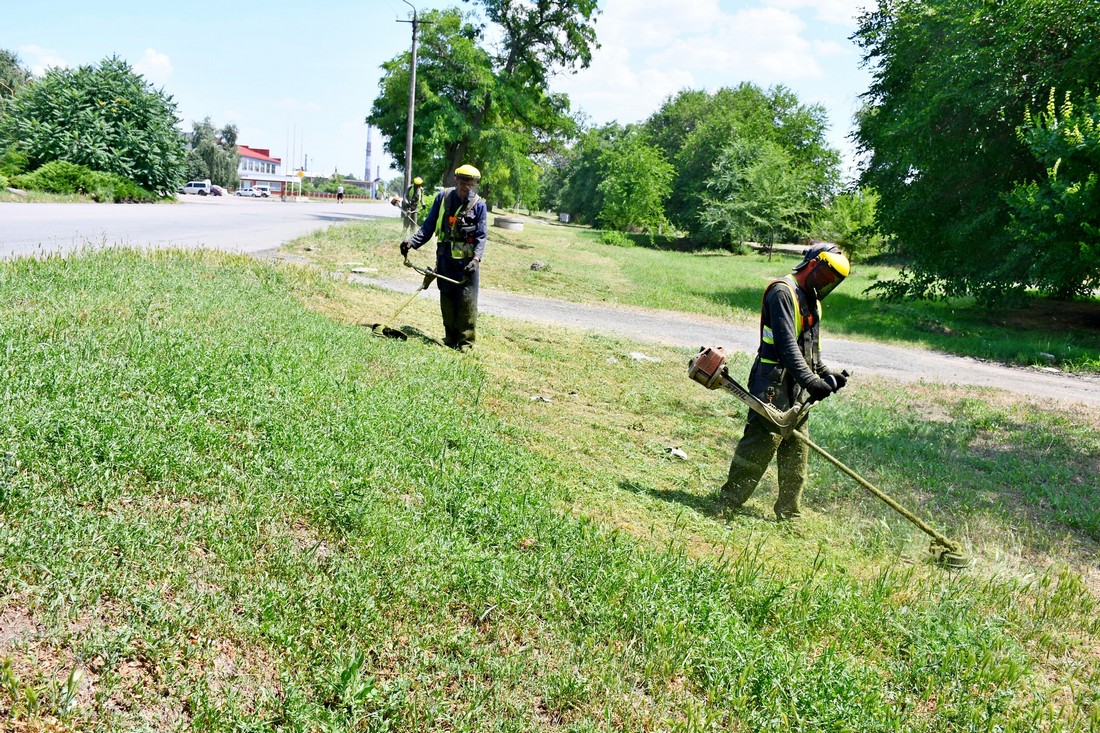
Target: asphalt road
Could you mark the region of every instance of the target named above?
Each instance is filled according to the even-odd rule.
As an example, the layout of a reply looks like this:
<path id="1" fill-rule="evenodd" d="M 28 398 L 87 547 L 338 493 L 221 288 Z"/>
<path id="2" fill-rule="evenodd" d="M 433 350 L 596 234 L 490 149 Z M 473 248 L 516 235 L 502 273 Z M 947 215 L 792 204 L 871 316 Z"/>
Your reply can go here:
<path id="1" fill-rule="evenodd" d="M 846 368 L 858 376 L 873 374 L 897 381 L 998 388 L 1028 396 L 1040 401 L 1054 401 L 1100 408 L 1100 378 L 1081 377 L 1043 369 L 1011 367 L 922 349 L 898 347 L 873 342 L 838 339 L 829 336 L 826 322 L 823 335 L 823 350 L 827 363 L 834 368 Z M 582 304 L 491 290 L 483 287 L 479 294 L 479 312 L 502 317 L 613 334 L 637 340 L 691 348 L 703 346 L 724 346 L 727 350 L 754 353 L 758 342 L 757 328 L 730 324 L 715 318 L 615 305 Z M 353 281 L 411 293 L 420 283 L 420 278 L 398 279 L 371 278 L 353 275 Z M 422 298 L 438 298 L 434 287 L 421 294 Z M 483 274 L 482 282 L 491 281 L 491 262 Z"/>
<path id="2" fill-rule="evenodd" d="M 288 241 L 333 224 L 350 220 L 398 216 L 398 210 L 387 203 L 284 202 L 268 199 L 184 196 L 175 205 L 28 204 L 0 203 L 0 258 L 70 252 L 113 246 L 207 248 L 254 254 L 273 251 Z M 900 381 L 993 387 L 1043 399 L 1100 408 L 1100 379 L 1037 369 L 1010 367 L 918 349 L 830 338 L 826 329 L 824 345 L 830 366 L 850 368 L 855 374 L 873 374 Z M 581 304 L 514 294 L 483 288 L 478 299 L 481 312 L 508 318 L 609 333 L 639 340 L 688 347 L 715 345 L 750 352 L 756 349 L 756 328 L 733 325 L 708 317 L 609 305 Z M 419 278 L 400 280 L 353 278 L 361 282 L 411 293 L 419 283 Z M 484 281 L 491 284 L 491 261 L 486 267 Z M 421 296 L 436 298 L 434 288 Z"/>
<path id="3" fill-rule="evenodd" d="M 109 205 L 90 203 L 0 203 L 0 258 L 80 251 L 112 246 L 193 248 L 204 247 L 233 252 L 256 253 L 277 248 L 286 242 L 329 225 L 348 220 L 399 216 L 398 210 L 387 202 L 337 204 L 333 201 L 301 203 L 247 197 L 183 195 L 177 204 L 141 205 Z"/>

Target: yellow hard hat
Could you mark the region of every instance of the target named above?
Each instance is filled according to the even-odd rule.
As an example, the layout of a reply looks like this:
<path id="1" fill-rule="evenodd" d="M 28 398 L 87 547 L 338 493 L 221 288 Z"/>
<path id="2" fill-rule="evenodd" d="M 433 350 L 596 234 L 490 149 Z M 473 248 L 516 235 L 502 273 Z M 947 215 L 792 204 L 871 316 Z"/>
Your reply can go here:
<path id="1" fill-rule="evenodd" d="M 454 173 L 457 178 L 467 178 L 475 180 L 480 180 L 481 176 L 480 171 L 475 167 L 469 164 L 465 164 L 455 169 Z"/>
<path id="2" fill-rule="evenodd" d="M 415 177 L 412 182 L 416 185 L 418 186 L 423 184 L 423 180 L 419 177 Z"/>

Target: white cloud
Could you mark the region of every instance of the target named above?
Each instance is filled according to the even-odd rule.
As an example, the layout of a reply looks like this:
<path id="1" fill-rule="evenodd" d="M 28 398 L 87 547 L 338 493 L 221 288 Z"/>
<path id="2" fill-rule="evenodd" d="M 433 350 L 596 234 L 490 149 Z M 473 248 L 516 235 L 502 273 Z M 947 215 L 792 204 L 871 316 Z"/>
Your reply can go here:
<path id="1" fill-rule="evenodd" d="M 564 78 L 556 87 L 569 95 L 574 110 L 584 110 L 597 125 L 613 120 L 625 124 L 642 120 L 658 109 L 665 98 L 683 89 L 695 87 L 695 80 L 689 71 L 678 68 L 663 68 L 655 66 L 633 69 L 629 51 L 624 48 L 605 46 L 598 54 L 589 69 L 581 75 Z"/>
<path id="2" fill-rule="evenodd" d="M 57 52 L 34 44 L 20 46 L 17 52 L 26 68 L 35 76 L 42 76 L 49 68 L 66 68 L 68 64 Z"/>
<path id="3" fill-rule="evenodd" d="M 812 11 L 817 19 L 828 23 L 855 28 L 857 24 L 856 20 L 866 7 L 874 4 L 873 0 L 765 0 L 769 6 L 785 10 L 795 10 L 808 9 Z"/>
<path id="4" fill-rule="evenodd" d="M 169 56 L 148 47 L 142 57 L 133 67 L 135 72 L 143 76 L 148 81 L 155 85 L 163 85 L 171 76 L 174 70 Z"/>
<path id="5" fill-rule="evenodd" d="M 814 55 L 814 45 L 803 36 L 807 25 L 796 15 L 775 9 L 754 8 L 721 18 L 721 27 L 710 26 L 708 33 L 679 37 L 662 51 L 650 57 L 650 62 L 667 67 L 677 67 L 709 72 L 707 76 L 724 80 L 721 84 L 734 84 L 744 80 L 752 80 L 765 86 L 777 83 L 788 83 L 797 79 L 818 78 L 824 74 Z"/>

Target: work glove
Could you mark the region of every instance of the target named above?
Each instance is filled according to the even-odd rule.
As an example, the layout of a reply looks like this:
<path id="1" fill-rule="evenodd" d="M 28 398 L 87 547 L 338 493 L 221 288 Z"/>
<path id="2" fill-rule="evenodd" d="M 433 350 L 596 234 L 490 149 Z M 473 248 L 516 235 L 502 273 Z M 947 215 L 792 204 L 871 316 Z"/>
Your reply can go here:
<path id="1" fill-rule="evenodd" d="M 407 240 L 405 240 L 400 243 L 400 251 L 402 256 L 407 257 L 411 248 L 411 243 Z"/>
<path id="2" fill-rule="evenodd" d="M 835 390 L 831 384 L 823 378 L 817 377 L 807 385 L 806 390 L 814 401 L 820 401 L 831 395 Z"/>
<path id="3" fill-rule="evenodd" d="M 478 270 L 480 259 L 476 258 L 471 259 L 469 263 L 464 268 L 466 272 L 471 274 L 476 272 Z"/>
<path id="4" fill-rule="evenodd" d="M 849 374 L 845 371 L 839 372 L 834 372 L 830 370 L 824 373 L 822 377 L 829 385 L 832 389 L 833 393 L 842 389 L 847 383 Z"/>

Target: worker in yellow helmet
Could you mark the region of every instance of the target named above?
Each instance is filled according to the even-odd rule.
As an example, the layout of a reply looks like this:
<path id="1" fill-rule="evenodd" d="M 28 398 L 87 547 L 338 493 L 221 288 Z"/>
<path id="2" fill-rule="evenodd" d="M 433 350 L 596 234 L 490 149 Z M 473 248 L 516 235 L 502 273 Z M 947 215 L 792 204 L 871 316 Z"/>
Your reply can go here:
<path id="1" fill-rule="evenodd" d="M 440 279 L 436 281 L 440 291 L 440 306 L 445 332 L 444 343 L 455 350 L 468 351 L 475 342 L 479 280 L 479 266 L 487 243 L 487 207 L 476 191 L 481 178 L 480 170 L 471 165 L 466 164 L 454 169 L 455 186 L 437 194 L 423 223 L 415 234 L 401 243 L 400 251 L 406 257 L 410 249 L 417 249 L 435 237 L 437 237 L 436 272 L 461 283 L 456 284 Z"/>
<path id="2" fill-rule="evenodd" d="M 402 212 L 404 234 L 406 238 L 419 227 L 419 219 L 418 212 L 423 203 L 423 179 L 418 176 L 413 178 L 403 197 L 399 200 L 395 198 L 392 202 L 400 208 Z"/>
<path id="3" fill-rule="evenodd" d="M 817 243 L 804 250 L 802 260 L 788 276 L 772 280 L 763 296 L 758 354 L 750 371 L 749 392 L 784 412 L 806 398 L 822 400 L 845 386 L 849 374 L 832 370 L 821 361 L 819 328 L 822 301 L 850 274 L 849 261 L 834 243 Z M 792 435 L 784 438 L 768 428 L 767 421 L 754 411 L 749 411 L 747 424 L 733 456 L 727 480 L 720 490 L 719 501 L 725 510 L 737 509 L 750 498 L 773 457 L 777 456 L 778 496 L 773 508 L 779 521 L 801 517 L 801 498 L 807 472 L 808 449 L 803 441 Z M 804 418 L 798 429 L 808 433 Z"/>

